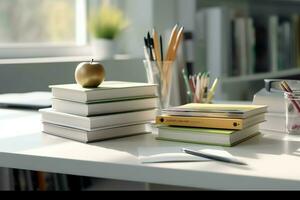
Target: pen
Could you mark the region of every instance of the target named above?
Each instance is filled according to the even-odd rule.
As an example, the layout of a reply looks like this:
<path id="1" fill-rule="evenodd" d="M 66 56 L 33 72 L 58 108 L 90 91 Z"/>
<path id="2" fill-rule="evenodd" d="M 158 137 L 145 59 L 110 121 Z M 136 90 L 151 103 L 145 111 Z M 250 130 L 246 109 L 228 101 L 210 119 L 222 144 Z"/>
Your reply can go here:
<path id="1" fill-rule="evenodd" d="M 152 53 L 151 39 L 150 32 L 148 32 L 147 35 L 147 42 L 150 53 L 149 52 L 150 58 L 150 60 L 153 61 L 154 60 L 153 51 Z"/>
<path id="2" fill-rule="evenodd" d="M 202 153 L 198 151 L 190 150 L 191 149 L 182 148 L 182 151 L 185 153 L 192 155 L 201 157 L 210 159 L 218 161 L 230 163 L 242 165 L 247 165 L 246 163 L 239 161 L 233 158 L 229 158 L 216 155 L 206 153 Z"/>
<path id="3" fill-rule="evenodd" d="M 160 34 L 160 47 L 161 59 L 162 63 L 164 61 L 164 57 L 163 48 L 163 44 L 162 37 Z"/>

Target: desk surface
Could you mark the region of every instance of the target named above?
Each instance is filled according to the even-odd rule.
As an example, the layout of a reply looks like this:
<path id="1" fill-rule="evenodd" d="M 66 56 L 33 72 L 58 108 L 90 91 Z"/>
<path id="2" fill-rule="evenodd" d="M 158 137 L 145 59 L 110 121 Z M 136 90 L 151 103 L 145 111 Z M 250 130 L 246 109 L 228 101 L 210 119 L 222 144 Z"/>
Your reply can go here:
<path id="1" fill-rule="evenodd" d="M 182 163 L 140 164 L 137 155 L 137 148 L 143 146 L 147 147 L 156 146 L 177 146 L 181 145 L 187 147 L 195 145 L 155 140 L 154 134 L 148 134 L 88 144 L 81 143 L 41 133 L 40 113 L 31 111 L 0 109 L 0 167 L 5 167 L 52 172 L 104 178 L 183 186 L 216 189 L 300 189 L 300 136 L 285 135 L 280 133 L 263 133 L 235 147 L 223 148 L 236 157 L 246 162 L 249 166 L 241 166 L 213 161 L 206 162 Z"/>

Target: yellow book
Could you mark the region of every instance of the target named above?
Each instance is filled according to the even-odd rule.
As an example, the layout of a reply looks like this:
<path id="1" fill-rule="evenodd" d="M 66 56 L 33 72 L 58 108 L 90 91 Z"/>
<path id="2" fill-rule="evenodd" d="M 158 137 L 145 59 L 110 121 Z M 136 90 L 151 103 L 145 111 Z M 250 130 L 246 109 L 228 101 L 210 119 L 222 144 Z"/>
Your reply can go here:
<path id="1" fill-rule="evenodd" d="M 200 117 L 178 116 L 170 116 L 166 115 L 158 116 L 156 118 L 156 124 L 158 124 L 172 126 L 194 127 L 208 128 L 223 129 L 240 130 L 254 125 L 262 122 L 266 120 L 265 119 L 264 114 L 260 114 L 258 115 L 244 119 L 224 118 L 204 117 Z"/>
<path id="2" fill-rule="evenodd" d="M 192 104 L 188 104 L 176 107 L 171 107 L 163 110 L 162 113 L 163 115 L 182 116 L 212 117 L 231 118 L 246 118 L 267 112 L 267 106 L 263 105 L 251 105 L 229 104 L 204 104 L 190 103 Z"/>

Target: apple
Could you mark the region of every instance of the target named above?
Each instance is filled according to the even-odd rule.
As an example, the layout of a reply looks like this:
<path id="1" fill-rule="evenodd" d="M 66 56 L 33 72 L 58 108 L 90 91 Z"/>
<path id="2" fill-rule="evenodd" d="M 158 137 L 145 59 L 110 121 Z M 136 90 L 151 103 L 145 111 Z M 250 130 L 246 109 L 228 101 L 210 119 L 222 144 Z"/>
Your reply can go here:
<path id="1" fill-rule="evenodd" d="M 95 88 L 97 87 L 104 81 L 105 77 L 105 71 L 103 65 L 97 62 L 93 62 L 95 61 L 93 60 L 90 62 L 83 62 L 78 65 L 75 71 L 75 79 L 78 84 L 85 88 Z"/>

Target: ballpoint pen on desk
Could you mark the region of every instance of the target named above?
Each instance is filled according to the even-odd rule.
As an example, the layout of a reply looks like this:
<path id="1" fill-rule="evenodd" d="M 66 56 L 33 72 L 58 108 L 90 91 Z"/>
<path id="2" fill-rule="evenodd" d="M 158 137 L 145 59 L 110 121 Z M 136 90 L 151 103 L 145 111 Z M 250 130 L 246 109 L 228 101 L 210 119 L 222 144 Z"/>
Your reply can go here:
<path id="1" fill-rule="evenodd" d="M 247 165 L 247 164 L 236 159 L 232 158 L 225 157 L 217 155 L 210 154 L 192 150 L 184 148 L 182 148 L 182 151 L 185 153 L 192 155 L 201 157 L 214 160 L 224 162 L 236 164 L 241 165 Z"/>

